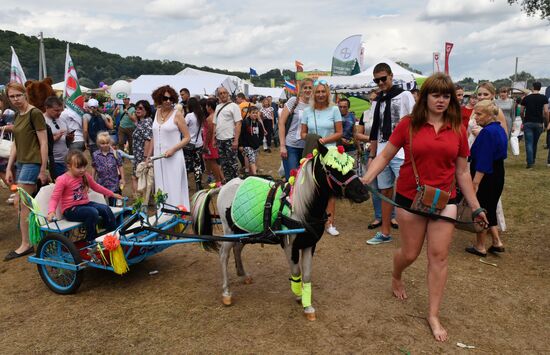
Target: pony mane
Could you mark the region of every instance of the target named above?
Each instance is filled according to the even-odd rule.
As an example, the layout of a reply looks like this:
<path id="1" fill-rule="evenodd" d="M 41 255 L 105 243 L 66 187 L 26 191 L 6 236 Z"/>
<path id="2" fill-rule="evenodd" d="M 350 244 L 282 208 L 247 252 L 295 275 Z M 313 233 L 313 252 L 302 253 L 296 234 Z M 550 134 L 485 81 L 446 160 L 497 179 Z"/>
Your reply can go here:
<path id="1" fill-rule="evenodd" d="M 306 216 L 309 212 L 310 207 L 314 199 L 316 187 L 316 179 L 314 175 L 314 164 L 319 163 L 317 157 L 306 161 L 299 171 L 294 184 L 294 189 L 292 199 L 292 210 L 294 215 L 301 221 L 305 221 Z"/>

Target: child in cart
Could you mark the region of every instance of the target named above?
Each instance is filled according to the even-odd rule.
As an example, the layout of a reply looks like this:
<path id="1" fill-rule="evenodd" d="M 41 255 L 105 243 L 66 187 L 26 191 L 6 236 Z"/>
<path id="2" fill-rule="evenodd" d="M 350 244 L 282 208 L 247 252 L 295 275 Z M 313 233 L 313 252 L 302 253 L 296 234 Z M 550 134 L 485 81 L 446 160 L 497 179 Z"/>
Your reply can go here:
<path id="1" fill-rule="evenodd" d="M 96 227 L 101 216 L 105 230 L 112 230 L 116 228 L 115 217 L 109 206 L 91 201 L 88 196 L 89 188 L 108 197 L 113 197 L 117 199 L 124 199 L 121 195 L 113 192 L 95 182 L 91 175 L 85 171 L 88 164 L 88 162 L 83 153 L 77 150 L 71 150 L 66 157 L 68 171 L 64 174 L 57 178 L 54 190 L 48 205 L 48 221 L 54 221 L 56 210 L 59 203 L 61 204 L 61 211 L 63 215 L 68 221 L 83 222 L 86 229 L 86 240 L 93 241 L 97 236 L 97 232 Z"/>

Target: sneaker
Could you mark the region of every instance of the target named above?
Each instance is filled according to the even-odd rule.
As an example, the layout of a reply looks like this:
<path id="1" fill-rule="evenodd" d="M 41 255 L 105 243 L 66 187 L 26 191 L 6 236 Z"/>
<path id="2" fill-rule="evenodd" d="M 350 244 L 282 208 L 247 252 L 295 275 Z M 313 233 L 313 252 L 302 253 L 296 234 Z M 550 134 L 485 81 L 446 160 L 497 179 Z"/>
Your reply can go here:
<path id="1" fill-rule="evenodd" d="M 377 232 L 375 236 L 365 242 L 370 245 L 375 245 L 384 243 L 388 243 L 392 241 L 394 239 L 390 236 L 386 236 L 380 232 Z"/>
<path id="2" fill-rule="evenodd" d="M 533 164 L 527 164 L 526 169 L 533 169 Z"/>
<path id="3" fill-rule="evenodd" d="M 326 230 L 330 235 L 334 236 L 338 236 L 340 234 L 338 230 L 331 224 L 330 224 L 328 228 Z"/>

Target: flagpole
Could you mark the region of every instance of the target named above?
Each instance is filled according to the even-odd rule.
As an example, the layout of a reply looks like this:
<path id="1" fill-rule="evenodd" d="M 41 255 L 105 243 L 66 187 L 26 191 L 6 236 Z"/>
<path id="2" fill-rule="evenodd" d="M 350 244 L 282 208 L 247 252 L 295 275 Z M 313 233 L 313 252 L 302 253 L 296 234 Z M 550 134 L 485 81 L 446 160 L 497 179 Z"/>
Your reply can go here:
<path id="1" fill-rule="evenodd" d="M 38 36 L 39 38 L 39 80 L 43 80 L 47 75 L 46 63 L 45 56 L 45 52 L 43 40 L 43 32 L 41 31 Z"/>

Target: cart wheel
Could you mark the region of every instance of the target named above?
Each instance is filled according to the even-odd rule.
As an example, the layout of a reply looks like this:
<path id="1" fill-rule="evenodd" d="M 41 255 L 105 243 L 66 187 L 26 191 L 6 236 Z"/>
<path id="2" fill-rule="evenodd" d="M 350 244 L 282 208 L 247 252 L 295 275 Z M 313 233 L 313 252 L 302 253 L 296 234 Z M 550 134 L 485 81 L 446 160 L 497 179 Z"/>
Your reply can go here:
<path id="1" fill-rule="evenodd" d="M 48 234 L 39 244 L 37 248 L 37 257 L 44 260 L 50 260 L 70 264 L 77 265 L 81 263 L 82 259 L 79 252 L 73 243 L 69 239 L 62 235 L 58 234 Z M 54 292 L 60 294 L 70 294 L 76 292 L 82 281 L 82 271 L 75 271 L 47 265 L 37 264 L 38 271 L 45 284 Z"/>

